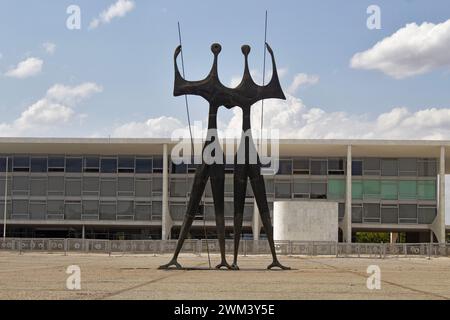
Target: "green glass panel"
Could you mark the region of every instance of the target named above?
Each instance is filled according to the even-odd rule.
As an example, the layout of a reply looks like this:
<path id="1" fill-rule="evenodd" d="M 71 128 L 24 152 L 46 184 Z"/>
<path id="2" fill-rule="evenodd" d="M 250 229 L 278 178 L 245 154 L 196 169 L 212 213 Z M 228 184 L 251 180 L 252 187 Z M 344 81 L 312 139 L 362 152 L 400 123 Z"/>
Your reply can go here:
<path id="1" fill-rule="evenodd" d="M 378 180 L 364 180 L 363 182 L 364 198 L 367 199 L 379 199 L 380 197 L 380 191 L 381 193 L 380 181 Z"/>
<path id="2" fill-rule="evenodd" d="M 362 199 L 363 197 L 363 186 L 362 181 L 352 181 L 352 199 Z"/>
<path id="3" fill-rule="evenodd" d="M 436 181 L 432 180 L 428 181 L 418 181 L 417 191 L 418 193 L 418 199 L 423 200 L 436 200 Z"/>
<path id="4" fill-rule="evenodd" d="M 346 188 L 345 184 L 345 180 L 341 179 L 329 179 L 328 184 L 328 199 L 340 199 L 345 198 L 345 192 Z"/>
<path id="5" fill-rule="evenodd" d="M 417 197 L 417 181 L 399 181 L 399 199 L 401 200 L 405 200 L 416 199 Z"/>
<path id="6" fill-rule="evenodd" d="M 381 181 L 381 198 L 384 200 L 397 200 L 398 196 L 398 186 L 397 181 Z"/>

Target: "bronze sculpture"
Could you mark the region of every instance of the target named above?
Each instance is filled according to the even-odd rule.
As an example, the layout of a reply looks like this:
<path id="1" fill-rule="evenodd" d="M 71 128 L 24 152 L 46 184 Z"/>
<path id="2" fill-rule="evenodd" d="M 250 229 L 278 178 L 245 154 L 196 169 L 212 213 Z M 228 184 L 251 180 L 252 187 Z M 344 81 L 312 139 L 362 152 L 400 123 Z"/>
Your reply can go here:
<path id="1" fill-rule="evenodd" d="M 177 47 L 174 58 L 175 62 L 175 82 L 174 95 L 199 95 L 209 102 L 210 108 L 209 114 L 208 137 L 204 146 L 203 150 L 217 139 L 217 110 L 221 105 L 229 109 L 237 106 L 243 109 L 243 133 L 240 146 L 235 158 L 234 187 L 234 207 L 235 211 L 234 224 L 234 238 L 235 242 L 234 255 L 234 262 L 231 267 L 226 261 L 225 253 L 224 192 L 224 163 L 206 164 L 202 156 L 202 164 L 197 170 L 192 189 L 191 196 L 173 259 L 167 264 L 159 268 L 166 269 L 172 266 L 181 268 L 177 259 L 199 206 L 208 178 L 211 178 L 217 228 L 222 261 L 216 268 L 225 267 L 238 270 L 237 257 L 242 228 L 247 181 L 249 177 L 263 224 L 270 246 L 273 262 L 268 268 L 278 267 L 282 269 L 290 269 L 278 263 L 273 238 L 273 233 L 263 176 L 261 174 L 261 163 L 251 135 L 251 106 L 259 101 L 272 98 L 285 99 L 279 80 L 274 55 L 270 46 L 266 43 L 267 50 L 271 53 L 273 72 L 271 81 L 266 86 L 259 86 L 253 80 L 250 74 L 248 64 L 248 58 L 251 48 L 247 45 L 242 46 L 242 52 L 245 58 L 245 69 L 242 81 L 236 88 L 232 89 L 224 86 L 219 79 L 217 69 L 218 56 L 221 51 L 221 44 L 213 44 L 211 48 L 214 55 L 214 62 L 210 74 L 202 81 L 186 81 L 180 74 L 176 60 L 181 51 L 181 46 Z M 223 153 L 218 143 L 218 151 Z M 251 159 L 256 159 L 254 164 Z"/>

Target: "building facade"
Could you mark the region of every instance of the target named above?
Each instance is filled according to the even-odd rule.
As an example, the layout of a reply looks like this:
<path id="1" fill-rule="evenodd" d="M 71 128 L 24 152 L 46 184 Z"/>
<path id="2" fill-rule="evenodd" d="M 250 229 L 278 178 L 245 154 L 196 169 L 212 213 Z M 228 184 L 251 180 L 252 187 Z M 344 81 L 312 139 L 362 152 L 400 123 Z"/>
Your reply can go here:
<path id="1" fill-rule="evenodd" d="M 1 138 L 0 143 L 0 224 L 5 220 L 3 214 L 6 208 L 6 235 L 12 237 L 79 237 L 121 239 L 161 239 L 176 238 L 185 213 L 195 172 L 195 165 L 174 165 L 169 156 L 176 143 L 168 139 L 25 139 Z M 289 140 L 281 140 L 280 145 L 279 171 L 274 175 L 265 177 L 268 200 L 273 209 L 273 201 L 337 201 L 339 208 L 339 232 L 341 240 L 350 242 L 355 232 L 407 232 L 411 242 L 445 241 L 445 174 L 450 171 L 445 165 L 450 142 L 442 141 Z M 199 215 L 192 229 L 191 237 L 215 236 L 214 210 L 211 189 L 208 183 Z M 247 238 L 259 239 L 261 228 L 249 183 L 244 217 L 244 230 Z M 233 164 L 226 165 L 225 198 L 225 211 L 227 235 L 231 237 L 233 221 Z"/>

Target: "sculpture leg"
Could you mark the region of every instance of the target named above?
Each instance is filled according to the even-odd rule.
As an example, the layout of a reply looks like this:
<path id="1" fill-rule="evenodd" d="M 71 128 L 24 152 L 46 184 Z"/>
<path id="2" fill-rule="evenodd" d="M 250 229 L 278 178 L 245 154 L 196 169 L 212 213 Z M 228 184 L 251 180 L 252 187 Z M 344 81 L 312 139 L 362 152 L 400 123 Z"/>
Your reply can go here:
<path id="1" fill-rule="evenodd" d="M 225 229 L 224 206 L 224 188 L 225 178 L 223 172 L 217 177 L 213 176 L 210 177 L 215 210 L 216 225 L 218 237 L 221 256 L 221 263 L 215 267 L 218 269 L 225 267 L 231 270 L 231 266 L 227 263 L 226 259 L 225 248 Z"/>
<path id="2" fill-rule="evenodd" d="M 174 266 L 178 269 L 182 268 L 180 264 L 177 262 L 178 256 L 180 252 L 194 220 L 196 214 L 199 210 L 199 207 L 209 175 L 209 169 L 207 165 L 203 164 L 202 166 L 198 168 L 195 176 L 194 181 L 191 192 L 191 195 L 184 220 L 181 228 L 180 235 L 178 240 L 176 249 L 174 255 L 172 259 L 168 264 L 160 266 L 159 269 L 168 269 L 172 266 Z"/>
<path id="3" fill-rule="evenodd" d="M 273 237 L 273 229 L 270 217 L 270 211 L 268 206 L 264 180 L 260 173 L 259 168 L 257 173 L 253 169 L 254 176 L 250 178 L 251 183 L 254 194 L 263 225 L 265 231 L 269 242 L 269 244 L 273 259 L 273 263 L 267 267 L 271 269 L 275 267 L 278 267 L 284 270 L 290 270 L 290 268 L 284 266 L 278 261 L 276 253 L 275 248 Z"/>
<path id="4" fill-rule="evenodd" d="M 234 175 L 234 257 L 232 267 L 235 270 L 239 270 L 237 262 L 241 235 L 242 233 L 243 217 L 245 205 L 247 182 L 247 171 L 245 165 L 236 165 Z"/>

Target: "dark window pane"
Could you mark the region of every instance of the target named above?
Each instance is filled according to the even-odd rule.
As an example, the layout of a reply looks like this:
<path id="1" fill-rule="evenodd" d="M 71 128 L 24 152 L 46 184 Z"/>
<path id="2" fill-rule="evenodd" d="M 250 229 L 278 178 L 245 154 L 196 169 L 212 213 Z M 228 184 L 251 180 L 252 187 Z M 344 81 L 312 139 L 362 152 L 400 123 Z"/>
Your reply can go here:
<path id="1" fill-rule="evenodd" d="M 278 175 L 292 175 L 292 160 L 280 160 L 279 162 L 279 166 Z"/>
<path id="2" fill-rule="evenodd" d="M 327 183 L 321 183 L 313 182 L 315 183 L 311 183 L 311 199 L 326 199 L 327 197 Z"/>
<path id="3" fill-rule="evenodd" d="M 383 159 L 382 162 L 381 172 L 382 176 L 398 176 L 398 163 L 396 159 Z"/>
<path id="4" fill-rule="evenodd" d="M 418 172 L 419 176 L 424 177 L 429 177 L 436 176 L 437 174 L 437 164 L 435 160 L 422 160 L 418 161 Z"/>
<path id="5" fill-rule="evenodd" d="M 364 175 L 380 175 L 380 159 L 376 158 L 368 158 L 364 160 Z"/>
<path id="6" fill-rule="evenodd" d="M 163 168 L 163 157 L 154 157 L 153 160 L 153 166 L 155 170 L 162 170 Z"/>
<path id="7" fill-rule="evenodd" d="M 362 223 L 362 218 L 363 210 L 362 206 L 352 206 L 352 223 Z"/>
<path id="8" fill-rule="evenodd" d="M 311 175 L 327 175 L 327 160 L 311 160 Z"/>
<path id="9" fill-rule="evenodd" d="M 343 159 L 329 159 L 328 162 L 328 174 L 331 175 L 344 175 L 345 173 L 344 163 L 345 163 Z"/>
<path id="10" fill-rule="evenodd" d="M 187 165 L 183 164 L 172 164 L 172 173 L 178 174 L 182 174 L 187 173 Z"/>
<path id="11" fill-rule="evenodd" d="M 18 156 L 20 157 L 14 157 L 13 160 L 13 167 L 15 172 L 29 172 L 30 168 L 30 158 L 28 157 L 22 157 Z"/>
<path id="12" fill-rule="evenodd" d="M 135 161 L 133 157 L 119 157 L 118 164 L 118 171 L 121 173 L 134 173 L 135 169 Z"/>
<path id="13" fill-rule="evenodd" d="M 400 204 L 399 207 L 399 217 L 400 223 L 417 223 L 417 205 L 413 204 Z"/>
<path id="14" fill-rule="evenodd" d="M 48 160 L 48 171 L 51 172 L 64 172 L 65 162 L 65 161 L 64 157 L 49 157 Z"/>
<path id="15" fill-rule="evenodd" d="M 104 173 L 117 173 L 117 159 L 113 158 L 107 158 L 105 159 L 101 159 L 101 172 Z"/>
<path id="16" fill-rule="evenodd" d="M 402 176 L 417 176 L 417 161 L 418 160 L 414 159 L 402 158 L 404 159 L 399 159 L 399 175 Z"/>
<path id="17" fill-rule="evenodd" d="M 152 173 L 153 169 L 152 166 L 153 162 L 152 159 L 136 159 L 136 173 L 144 174 L 147 173 Z"/>
<path id="18" fill-rule="evenodd" d="M 352 161 L 352 175 L 355 176 L 362 176 L 363 170 L 363 162 L 360 160 L 356 160 Z"/>
<path id="19" fill-rule="evenodd" d="M 294 159 L 293 162 L 293 166 L 294 174 L 304 174 L 309 175 L 310 171 L 310 164 L 309 159 L 305 158 L 300 158 L 302 159 Z"/>
<path id="20" fill-rule="evenodd" d="M 84 158 L 84 172 L 92 172 L 94 173 L 99 172 L 99 158 L 97 157 L 88 157 Z"/>
<path id="21" fill-rule="evenodd" d="M 364 204 L 364 211 L 363 209 L 364 217 L 364 222 L 375 222 L 380 223 L 380 205 L 378 204 L 366 204 L 368 203 Z"/>
<path id="22" fill-rule="evenodd" d="M 396 206 L 387 206 L 387 205 L 381 207 L 381 223 L 386 223 L 397 224 L 398 222 L 398 207 Z"/>
<path id="23" fill-rule="evenodd" d="M 32 158 L 31 161 L 31 172 L 42 173 L 48 172 L 47 171 L 47 158 Z"/>
<path id="24" fill-rule="evenodd" d="M 82 172 L 82 158 L 67 158 L 66 161 L 66 172 L 71 173 L 78 173 Z"/>

